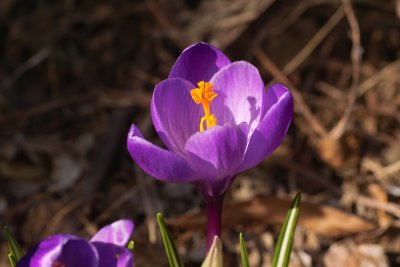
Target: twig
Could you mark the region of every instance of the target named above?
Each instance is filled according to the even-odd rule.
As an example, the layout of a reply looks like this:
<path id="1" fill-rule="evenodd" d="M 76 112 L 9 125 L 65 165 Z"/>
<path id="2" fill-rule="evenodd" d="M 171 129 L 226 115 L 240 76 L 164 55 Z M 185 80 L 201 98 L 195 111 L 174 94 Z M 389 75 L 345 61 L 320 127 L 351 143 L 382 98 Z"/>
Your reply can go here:
<path id="1" fill-rule="evenodd" d="M 362 166 L 367 170 L 372 172 L 374 176 L 375 176 L 379 179 L 386 179 L 390 176 L 394 175 L 398 172 L 400 172 L 400 160 L 386 166 L 383 166 L 379 163 L 375 161 L 368 158 L 365 158 L 363 161 Z"/>
<path id="2" fill-rule="evenodd" d="M 392 203 L 384 203 L 377 200 L 373 199 L 363 196 L 358 196 L 356 200 L 357 203 L 361 205 L 368 206 L 366 207 L 373 208 L 383 210 L 392 215 L 398 218 L 400 218 L 400 206 L 396 204 Z"/>
<path id="3" fill-rule="evenodd" d="M 334 28 L 341 20 L 344 14 L 342 7 L 339 7 L 336 11 L 325 24 L 308 42 L 299 53 L 286 64 L 283 69 L 282 72 L 287 75 L 291 74 L 297 67 L 301 65 L 304 61 L 316 48 Z"/>
<path id="4" fill-rule="evenodd" d="M 47 48 L 43 48 L 15 70 L 10 76 L 5 78 L 2 82 L 1 84 L 1 88 L 2 90 L 6 90 L 10 88 L 15 81 L 26 72 L 30 69 L 36 66 L 49 57 L 50 53 L 50 52 Z"/>
<path id="5" fill-rule="evenodd" d="M 98 223 L 105 220 L 110 217 L 110 214 L 114 211 L 121 207 L 122 205 L 128 201 L 138 192 L 140 188 L 136 185 L 134 186 L 133 186 L 116 199 L 93 220 L 94 223 Z M 151 179 L 146 180 L 146 186 L 148 182 L 149 184 L 151 180 Z"/>
<path id="6" fill-rule="evenodd" d="M 296 162 L 292 160 L 288 160 L 286 157 L 278 156 L 274 156 L 269 159 L 270 161 L 290 170 L 296 174 L 295 176 L 297 180 L 305 179 L 306 181 L 328 190 L 336 196 L 341 196 L 341 190 L 338 186 L 331 182 L 327 176 L 311 168 L 308 168 L 302 164 Z"/>
<path id="7" fill-rule="evenodd" d="M 397 73 L 400 68 L 400 59 L 397 59 L 397 60 L 389 64 L 368 79 L 364 81 L 360 84 L 358 92 L 358 96 L 362 96 L 363 95 L 372 88 L 381 80 L 387 76 L 392 74 L 393 73 Z"/>
<path id="8" fill-rule="evenodd" d="M 170 33 L 177 32 L 178 32 L 176 24 L 172 17 L 165 13 L 162 7 L 160 7 L 156 0 L 145 0 L 145 2 L 150 12 L 150 13 L 154 18 L 161 28 L 168 32 L 171 39 L 175 44 L 175 45 L 181 49 L 184 49 L 186 46 L 185 42 L 181 39 L 180 39 L 175 35 Z"/>
<path id="9" fill-rule="evenodd" d="M 383 170 L 383 175 L 386 177 L 396 174 L 398 172 L 400 172 L 400 160 L 398 161 L 393 163 L 389 165 L 384 167 Z"/>
<path id="10" fill-rule="evenodd" d="M 157 23 L 163 28 L 169 30 L 170 30 L 177 28 L 173 25 L 175 24 L 171 19 L 171 17 L 163 13 L 165 12 L 161 11 L 163 10 L 158 4 L 156 0 L 146 0 L 145 2 L 150 12 L 153 16 Z"/>
<path id="11" fill-rule="evenodd" d="M 76 209 L 82 205 L 82 199 L 77 199 L 75 200 L 70 202 L 63 206 L 49 221 L 46 225 L 46 227 L 44 231 L 43 232 L 43 236 L 47 236 L 51 234 L 56 232 L 57 227 L 60 227 L 61 223 L 65 218 L 68 214 L 69 214 L 75 209 Z"/>
<path id="12" fill-rule="evenodd" d="M 308 123 L 315 133 L 321 136 L 327 136 L 327 131 L 313 114 L 307 105 L 304 101 L 299 91 L 291 82 L 288 78 L 270 59 L 261 49 L 255 48 L 253 52 L 255 56 L 260 62 L 263 66 L 277 81 L 285 84 L 289 86 L 292 94 L 296 103 L 295 108 L 304 118 Z"/>
<path id="13" fill-rule="evenodd" d="M 3 125 L 12 121 L 18 121 L 29 120 L 31 117 L 36 116 L 70 105 L 74 105 L 97 100 L 93 93 L 75 95 L 61 99 L 54 100 L 41 105 L 21 110 L 16 111 L 9 114 L 5 114 L 2 116 L 0 116 L 0 125 Z"/>
<path id="14" fill-rule="evenodd" d="M 358 93 L 358 88 L 360 76 L 361 64 L 361 55 L 362 51 L 361 44 L 360 30 L 358 22 L 351 4 L 349 0 L 342 0 L 345 14 L 351 29 L 352 48 L 351 52 L 352 68 L 352 82 L 349 97 L 349 99 L 342 117 L 332 129 L 329 134 L 333 139 L 339 139 L 344 133 L 348 123 L 350 119 L 351 114 L 354 108 L 355 103 Z"/>

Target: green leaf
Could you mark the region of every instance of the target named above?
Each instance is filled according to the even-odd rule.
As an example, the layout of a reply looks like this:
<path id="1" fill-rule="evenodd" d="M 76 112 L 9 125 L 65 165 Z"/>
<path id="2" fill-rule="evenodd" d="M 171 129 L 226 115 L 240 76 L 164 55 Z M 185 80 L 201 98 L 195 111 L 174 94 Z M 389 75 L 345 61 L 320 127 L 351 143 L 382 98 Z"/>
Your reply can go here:
<path id="1" fill-rule="evenodd" d="M 17 262 L 14 256 L 10 253 L 9 255 L 8 255 L 11 266 L 11 267 L 15 267 Z"/>
<path id="2" fill-rule="evenodd" d="M 161 213 L 157 213 L 157 219 L 158 223 L 161 233 L 164 245 L 165 250 L 168 258 L 169 266 L 172 267 L 183 267 L 183 265 L 176 248 L 172 240 L 171 235 L 167 228 L 165 224 L 164 219 Z"/>
<path id="3" fill-rule="evenodd" d="M 243 237 L 243 233 L 240 233 L 239 237 L 240 241 L 240 251 L 242 262 L 242 266 L 244 267 L 248 267 L 250 266 L 249 263 L 247 250 L 245 244 Z"/>
<path id="4" fill-rule="evenodd" d="M 222 245 L 220 240 L 218 236 L 215 236 L 211 248 L 210 248 L 206 258 L 201 267 L 223 267 L 223 260 Z"/>
<path id="5" fill-rule="evenodd" d="M 272 266 L 275 267 L 284 267 L 288 266 L 292 249 L 292 244 L 296 226 L 298 220 L 299 212 L 299 207 L 301 199 L 301 193 L 298 191 L 287 214 L 276 245 Z"/>
<path id="6" fill-rule="evenodd" d="M 9 259 L 12 266 L 15 266 L 18 261 L 23 257 L 24 253 L 21 247 L 17 241 L 15 237 L 7 226 L 5 226 L 3 230 L 6 241 L 7 239 L 7 243 L 9 250 Z"/>

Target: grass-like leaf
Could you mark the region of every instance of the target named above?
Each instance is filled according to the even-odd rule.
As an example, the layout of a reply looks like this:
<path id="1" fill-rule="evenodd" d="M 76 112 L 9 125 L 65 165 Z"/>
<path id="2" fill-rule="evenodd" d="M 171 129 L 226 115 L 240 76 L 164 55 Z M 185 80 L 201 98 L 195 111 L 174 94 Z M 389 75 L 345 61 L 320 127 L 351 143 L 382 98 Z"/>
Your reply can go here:
<path id="1" fill-rule="evenodd" d="M 275 250 L 272 266 L 275 267 L 284 267 L 288 266 L 292 249 L 292 244 L 296 226 L 298 220 L 299 212 L 299 207 L 301 199 L 301 193 L 298 191 L 287 214 L 276 245 Z"/>
<path id="2" fill-rule="evenodd" d="M 158 223 L 161 233 L 164 245 L 165 250 L 168 258 L 169 266 L 172 267 L 183 267 L 183 265 L 176 248 L 171 237 L 171 235 L 167 228 L 163 217 L 161 213 L 157 213 L 157 219 Z"/>
<path id="3" fill-rule="evenodd" d="M 10 253 L 8 255 L 9 261 L 11 265 L 11 267 L 15 267 L 17 263 L 17 262 L 14 256 Z"/>
<path id="4" fill-rule="evenodd" d="M 9 260 L 11 264 L 12 267 L 14 267 L 19 260 L 23 257 L 24 253 L 21 247 L 13 234 L 7 226 L 5 226 L 3 230 L 6 241 L 7 239 L 7 243 L 9 250 Z"/>
<path id="5" fill-rule="evenodd" d="M 247 250 L 245 244 L 243 237 L 243 233 L 240 233 L 239 237 L 240 241 L 240 251 L 242 262 L 242 266 L 245 267 L 250 267 L 249 263 Z"/>

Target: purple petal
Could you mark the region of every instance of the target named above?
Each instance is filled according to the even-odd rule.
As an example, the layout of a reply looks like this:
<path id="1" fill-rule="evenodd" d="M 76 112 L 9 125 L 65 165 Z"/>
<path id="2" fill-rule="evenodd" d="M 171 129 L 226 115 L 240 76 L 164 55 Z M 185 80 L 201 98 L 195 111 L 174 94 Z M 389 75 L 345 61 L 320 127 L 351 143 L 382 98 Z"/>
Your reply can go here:
<path id="1" fill-rule="evenodd" d="M 60 266 L 78 266 L 97 267 L 99 260 L 99 256 L 94 246 L 87 241 L 82 239 L 75 239 L 67 242 L 63 247 L 62 252 L 60 256 L 57 260 L 63 265 Z M 59 265 L 54 265 L 57 266 Z"/>
<path id="2" fill-rule="evenodd" d="M 171 71 L 168 78 L 182 78 L 189 81 L 194 84 L 196 84 L 200 81 L 210 81 L 211 77 L 220 69 L 225 66 L 231 63 L 229 59 L 224 55 L 222 51 L 208 44 L 204 43 L 196 43 L 185 49 L 182 53 L 178 58 Z"/>
<path id="3" fill-rule="evenodd" d="M 54 235 L 44 240 L 40 243 L 32 250 L 25 255 L 19 262 L 16 266 L 51 266 L 56 259 L 60 256 L 62 249 L 65 243 L 69 241 L 73 237 L 69 235 Z"/>
<path id="4" fill-rule="evenodd" d="M 211 80 L 215 91 L 218 95 L 211 104 L 211 112 L 214 113 L 217 119 L 217 124 L 222 125 L 226 123 L 232 123 L 239 124 L 243 122 L 248 123 L 251 132 L 258 124 L 263 113 L 262 107 L 265 96 L 265 87 L 257 68 L 245 61 L 238 62 L 235 62 L 225 67 L 215 74 Z"/>
<path id="5" fill-rule="evenodd" d="M 276 104 L 283 95 L 289 92 L 290 95 L 290 91 L 283 85 L 279 83 L 275 83 L 270 86 L 267 91 L 264 102 L 264 109 L 266 113 L 274 104 Z"/>
<path id="6" fill-rule="evenodd" d="M 276 84 L 271 87 L 267 93 L 265 104 L 266 103 L 268 109 L 263 119 L 258 127 L 254 131 L 250 139 L 249 143 L 242 166 L 240 167 L 240 171 L 246 170 L 254 166 L 263 160 L 279 146 L 283 139 L 291 122 L 293 114 L 293 99 L 289 90 L 282 85 Z"/>
<path id="7" fill-rule="evenodd" d="M 157 85 L 153 94 L 153 98 L 151 103 L 151 107 L 153 123 L 160 137 L 169 149 L 176 152 L 182 156 L 184 153 L 184 146 L 188 138 L 193 134 L 199 130 L 199 126 L 202 115 L 202 110 L 201 105 L 196 104 L 191 97 L 190 92 L 195 86 L 189 82 L 178 78 L 173 79 L 168 79 L 163 81 Z"/>
<path id="8" fill-rule="evenodd" d="M 177 154 L 156 146 L 152 144 L 143 138 L 140 132 L 135 125 L 132 125 L 127 137 L 127 145 L 130 155 L 139 166 L 148 174 L 159 180 L 173 182 L 189 182 L 197 180 L 196 175 L 183 158 Z"/>
<path id="9" fill-rule="evenodd" d="M 94 245 L 99 255 L 99 263 L 98 267 L 133 267 L 133 256 L 131 252 L 126 248 L 108 243 L 96 242 L 91 243 Z"/>
<path id="10" fill-rule="evenodd" d="M 90 245 L 88 241 L 79 238 L 71 235 L 54 235 L 43 241 L 25 256 L 21 260 L 17 265 L 19 267 L 31 266 L 40 267 L 44 267 L 53 266 L 54 263 L 58 262 L 67 266 L 90 266 L 96 267 L 98 263 L 98 255 L 94 248 Z"/>
<path id="11" fill-rule="evenodd" d="M 235 171 L 242 162 L 247 142 L 246 135 L 243 131 L 241 126 L 228 124 L 224 126 L 216 126 L 203 132 L 198 132 L 190 138 L 188 140 L 185 148 L 187 153 L 186 158 L 192 168 L 203 176 L 204 178 L 212 180 L 222 179 L 233 175 Z"/>
<path id="12" fill-rule="evenodd" d="M 102 228 L 92 237 L 91 242 L 96 242 L 96 241 L 105 243 L 109 243 L 114 244 L 120 246 L 125 246 L 128 242 L 132 234 L 134 227 L 133 221 L 125 219 L 126 220 L 120 220 L 113 223 L 105 226 Z"/>
<path id="13" fill-rule="evenodd" d="M 128 249 L 124 249 L 123 252 L 120 253 L 118 258 L 117 267 L 134 267 L 134 257 L 133 253 L 131 253 Z"/>

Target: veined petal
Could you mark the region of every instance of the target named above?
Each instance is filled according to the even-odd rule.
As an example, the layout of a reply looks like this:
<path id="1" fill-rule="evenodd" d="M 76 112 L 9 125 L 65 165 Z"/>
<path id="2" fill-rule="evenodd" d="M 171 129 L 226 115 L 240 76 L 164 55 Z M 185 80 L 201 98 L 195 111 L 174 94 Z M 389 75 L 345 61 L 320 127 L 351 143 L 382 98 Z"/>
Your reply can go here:
<path id="1" fill-rule="evenodd" d="M 92 242 L 97 251 L 99 255 L 99 262 L 98 267 L 133 267 L 133 256 L 131 252 L 127 248 L 115 245 L 108 243 L 96 242 Z"/>
<path id="2" fill-rule="evenodd" d="M 202 110 L 201 105 L 195 104 L 190 94 L 190 90 L 196 87 L 188 81 L 178 78 L 168 79 L 161 82 L 156 86 L 151 103 L 151 112 L 154 126 L 160 137 L 166 146 L 171 150 L 176 152 L 182 156 L 184 153 L 184 146 L 187 140 L 191 135 L 199 130 L 199 123 L 202 116 Z"/>
<path id="3" fill-rule="evenodd" d="M 39 244 L 31 251 L 29 252 L 18 262 L 17 267 L 29 267 L 27 266 L 44 267 L 55 266 L 54 263 L 58 262 L 66 266 L 80 266 L 97 267 L 98 261 L 98 254 L 92 245 L 87 241 L 71 235 L 60 235 L 62 234 L 52 236 L 43 241 Z"/>
<path id="4" fill-rule="evenodd" d="M 133 159 L 146 173 L 155 178 L 162 181 L 177 182 L 191 182 L 197 180 L 196 175 L 183 158 L 177 154 L 156 146 L 144 139 L 136 126 L 132 125 L 127 137 L 127 147 L 130 154 Z"/>
<path id="5" fill-rule="evenodd" d="M 98 242 L 109 243 L 120 246 L 125 246 L 128 242 L 132 234 L 134 227 L 133 221 L 125 219 L 126 220 L 120 220 L 113 223 L 105 226 L 98 231 L 91 239 L 90 242 Z"/>
<path id="6" fill-rule="evenodd" d="M 241 126 L 237 125 L 230 125 L 228 124 L 224 126 L 216 126 L 203 132 L 198 132 L 188 139 L 185 147 L 186 151 L 186 158 L 193 169 L 204 177 L 217 182 L 218 179 L 225 178 L 229 176 L 233 176 L 235 171 L 242 162 L 247 142 L 246 134 L 243 131 Z"/>
<path id="7" fill-rule="evenodd" d="M 214 90 L 218 95 L 211 104 L 211 110 L 215 115 L 217 119 L 217 124 L 222 125 L 226 123 L 232 123 L 239 124 L 243 122 L 249 124 L 250 134 L 258 124 L 263 113 L 263 103 L 265 96 L 265 87 L 257 68 L 245 61 L 239 61 L 224 67 L 212 77 L 211 82 L 214 86 Z"/>
<path id="8" fill-rule="evenodd" d="M 279 146 L 287 132 L 293 116 L 293 99 L 291 94 L 287 88 L 280 84 L 276 84 L 269 89 L 266 96 L 268 100 L 264 101 L 267 103 L 267 112 L 257 128 L 253 132 L 250 139 L 242 166 L 240 167 L 240 171 L 246 170 L 254 166 L 263 160 Z"/>
<path id="9" fill-rule="evenodd" d="M 204 43 L 197 43 L 190 46 L 184 50 L 178 58 L 173 67 L 169 75 L 169 78 L 182 78 L 189 81 L 194 84 L 200 81 L 209 81 L 214 74 L 220 69 L 225 66 L 231 63 L 229 59 L 225 56 L 223 52 L 216 48 L 211 45 Z"/>

